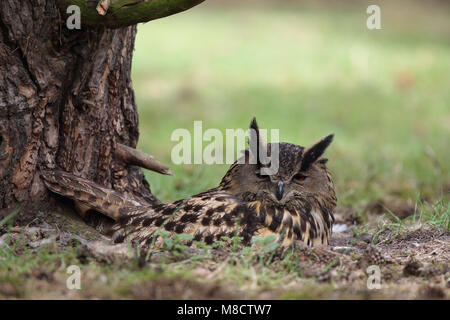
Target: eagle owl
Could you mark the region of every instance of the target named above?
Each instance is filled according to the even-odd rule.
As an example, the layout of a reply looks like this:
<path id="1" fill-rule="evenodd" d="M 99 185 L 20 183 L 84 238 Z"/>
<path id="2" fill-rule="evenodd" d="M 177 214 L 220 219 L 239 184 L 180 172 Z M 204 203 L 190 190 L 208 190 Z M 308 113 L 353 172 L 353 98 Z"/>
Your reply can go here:
<path id="1" fill-rule="evenodd" d="M 336 198 L 331 176 L 326 167 L 327 159 L 321 157 L 332 140 L 333 135 L 328 136 L 308 148 L 289 143 L 267 143 L 260 137 L 258 125 L 253 118 L 250 127 L 255 134 L 251 135 L 249 143 L 257 146 L 257 151 L 245 150 L 243 156 L 230 167 L 218 186 L 196 195 L 173 202 L 150 206 L 141 204 L 121 194 L 79 177 L 60 171 L 48 171 L 42 173 L 47 186 L 51 191 L 73 199 L 114 219 L 115 223 L 112 227 L 112 237 L 116 243 L 130 241 L 140 246 L 149 247 L 161 242 L 161 237 L 157 231 L 161 229 L 173 234 L 191 234 L 192 241 L 201 241 L 211 244 L 225 237 L 240 236 L 247 245 L 253 237 L 274 234 L 283 247 L 292 244 L 294 240 L 299 240 L 310 246 L 318 244 L 328 244 L 334 220 L 333 211 L 336 205 Z M 261 148 L 270 155 L 272 149 L 278 149 L 279 171 L 269 175 L 263 175 L 263 169 L 269 164 L 263 164 L 259 157 Z M 256 153 L 256 161 L 250 161 L 252 153 Z"/>

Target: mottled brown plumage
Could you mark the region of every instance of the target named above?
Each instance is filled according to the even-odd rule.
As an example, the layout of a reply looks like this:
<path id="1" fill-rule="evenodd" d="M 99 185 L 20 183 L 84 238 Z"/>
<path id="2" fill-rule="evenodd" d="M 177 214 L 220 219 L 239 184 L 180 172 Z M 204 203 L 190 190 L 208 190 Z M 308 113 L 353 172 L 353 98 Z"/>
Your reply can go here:
<path id="1" fill-rule="evenodd" d="M 333 211 L 336 205 L 336 199 L 332 179 L 325 165 L 326 159 L 320 157 L 331 142 L 332 136 L 327 137 L 307 149 L 297 145 L 288 143 L 279 143 L 279 169 L 275 174 L 263 175 L 262 168 L 269 166 L 261 163 L 257 151 L 262 150 L 270 154 L 275 147 L 273 143 L 265 143 L 260 137 L 258 127 L 254 119 L 250 126 L 257 134 L 251 137 L 257 146 L 256 152 L 251 149 L 244 152 L 243 159 L 234 163 L 223 178 L 219 186 L 188 198 L 169 203 L 152 206 L 142 206 L 135 200 L 86 180 L 69 174 L 56 171 L 42 173 L 47 184 L 52 191 L 71 198 L 99 211 L 117 221 L 112 229 L 115 242 L 131 241 L 142 246 L 158 245 L 162 240 L 155 233 L 161 229 L 172 233 L 193 235 L 193 241 L 203 241 L 210 244 L 225 237 L 241 236 L 245 243 L 249 243 L 252 237 L 275 234 L 282 245 L 289 245 L 297 239 L 308 245 L 328 244 L 334 220 Z M 254 153 L 256 159 L 256 163 L 250 163 Z"/>

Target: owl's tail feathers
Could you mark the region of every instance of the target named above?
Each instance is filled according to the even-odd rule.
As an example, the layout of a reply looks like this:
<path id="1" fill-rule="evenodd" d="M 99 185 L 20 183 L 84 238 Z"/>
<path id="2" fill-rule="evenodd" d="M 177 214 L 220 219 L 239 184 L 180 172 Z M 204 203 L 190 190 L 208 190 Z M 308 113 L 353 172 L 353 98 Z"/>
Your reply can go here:
<path id="1" fill-rule="evenodd" d="M 41 175 L 47 187 L 53 192 L 74 200 L 80 203 L 84 206 L 98 211 L 115 220 L 118 220 L 123 214 L 121 208 L 140 207 L 142 204 L 132 199 L 130 199 L 124 195 L 115 191 L 88 180 L 63 171 L 55 170 L 48 170 L 44 171 L 41 171 Z"/>

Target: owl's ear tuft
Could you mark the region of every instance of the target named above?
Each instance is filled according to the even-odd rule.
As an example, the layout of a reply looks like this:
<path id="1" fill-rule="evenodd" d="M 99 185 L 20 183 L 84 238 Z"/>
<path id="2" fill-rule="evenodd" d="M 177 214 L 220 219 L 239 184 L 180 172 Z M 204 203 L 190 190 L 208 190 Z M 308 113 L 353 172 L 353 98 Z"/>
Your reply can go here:
<path id="1" fill-rule="evenodd" d="M 256 120 L 256 116 L 255 118 L 254 116 L 250 124 L 250 129 L 254 129 L 255 131 L 259 131 L 259 128 Z"/>
<path id="2" fill-rule="evenodd" d="M 331 134 L 321 140 L 305 150 L 305 151 L 302 158 L 301 170 L 307 170 L 311 165 L 312 164 L 322 156 L 326 149 L 331 143 L 333 139 L 334 135 L 332 134 Z"/>
<path id="3" fill-rule="evenodd" d="M 253 117 L 253 118 L 250 124 L 250 134 L 249 143 L 250 147 L 254 142 L 256 147 L 258 147 L 261 142 L 261 139 L 258 125 L 256 121 L 256 117 Z"/>
<path id="4" fill-rule="evenodd" d="M 258 167 L 258 169 L 262 165 L 260 157 L 261 153 L 266 151 L 266 147 L 264 142 L 260 135 L 259 128 L 255 117 L 251 120 L 250 127 L 250 132 L 249 145 L 250 155 L 254 157 L 253 159 L 256 158 L 256 161 L 254 160 Z"/>

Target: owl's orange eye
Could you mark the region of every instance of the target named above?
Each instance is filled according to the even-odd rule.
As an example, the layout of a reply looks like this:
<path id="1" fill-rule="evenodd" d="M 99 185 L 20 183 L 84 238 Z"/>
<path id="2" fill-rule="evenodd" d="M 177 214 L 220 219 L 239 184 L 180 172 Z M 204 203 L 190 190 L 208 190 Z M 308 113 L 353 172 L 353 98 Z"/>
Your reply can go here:
<path id="1" fill-rule="evenodd" d="M 293 180 L 296 182 L 302 183 L 300 182 L 306 181 L 304 180 L 308 177 L 306 175 L 299 173 L 297 175 L 296 173 L 293 177 Z"/>
<path id="2" fill-rule="evenodd" d="M 263 179 L 269 179 L 269 175 L 262 175 L 260 171 L 258 169 L 255 173 L 255 174 L 257 177 L 257 178 L 262 180 Z"/>

